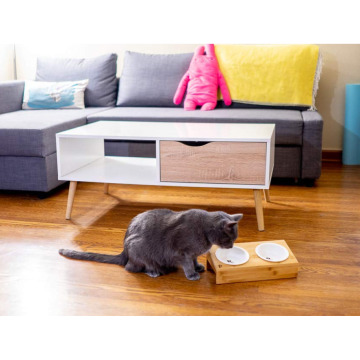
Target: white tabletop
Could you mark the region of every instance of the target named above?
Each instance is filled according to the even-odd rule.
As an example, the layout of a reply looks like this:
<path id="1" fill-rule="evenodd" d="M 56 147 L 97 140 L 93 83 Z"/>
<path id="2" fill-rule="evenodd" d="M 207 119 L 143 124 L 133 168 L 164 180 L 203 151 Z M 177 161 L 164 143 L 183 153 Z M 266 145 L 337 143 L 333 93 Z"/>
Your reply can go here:
<path id="1" fill-rule="evenodd" d="M 127 140 L 150 140 L 215 141 L 263 141 L 269 141 L 275 130 L 275 124 L 245 124 L 213 123 L 185 123 L 163 122 L 114 121 L 100 121 L 58 133 L 57 137 L 96 138 Z"/>

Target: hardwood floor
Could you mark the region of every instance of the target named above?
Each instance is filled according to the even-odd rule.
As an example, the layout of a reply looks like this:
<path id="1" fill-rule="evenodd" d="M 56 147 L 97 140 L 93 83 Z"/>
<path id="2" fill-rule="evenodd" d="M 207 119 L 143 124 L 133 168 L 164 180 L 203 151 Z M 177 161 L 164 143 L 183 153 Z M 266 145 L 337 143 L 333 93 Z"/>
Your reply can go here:
<path id="1" fill-rule="evenodd" d="M 324 163 L 322 176 L 314 188 L 285 185 L 272 185 L 270 192 L 272 203 L 264 202 L 265 232 L 258 232 L 252 191 L 248 190 L 128 186 L 110 185 L 109 195 L 104 195 L 104 184 L 78 183 L 71 220 L 65 220 L 68 186 L 48 198 L 40 201 L 34 194 L 0 191 L 0 315 L 50 314 L 55 315 L 360 315 L 360 167 L 348 167 L 335 163 Z M 215 285 L 215 275 L 209 272 L 202 274 L 200 282 L 188 281 L 181 270 L 173 274 L 154 279 L 142 274 L 130 274 L 119 266 L 69 260 L 57 254 L 59 247 L 116 254 L 120 252 L 127 225 L 132 218 L 139 213 L 157 207 L 165 207 L 177 210 L 200 208 L 211 211 L 222 210 L 231 213 L 245 213 L 239 229 L 239 242 L 285 239 L 300 263 L 299 277 L 292 279 L 220 285 Z M 199 260 L 205 264 L 205 256 Z"/>

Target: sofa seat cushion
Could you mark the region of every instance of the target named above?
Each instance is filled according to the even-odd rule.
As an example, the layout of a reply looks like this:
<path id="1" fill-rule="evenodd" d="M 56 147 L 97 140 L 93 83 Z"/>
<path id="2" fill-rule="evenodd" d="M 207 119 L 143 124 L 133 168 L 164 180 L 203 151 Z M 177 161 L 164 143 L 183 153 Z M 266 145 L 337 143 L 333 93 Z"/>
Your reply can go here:
<path id="1" fill-rule="evenodd" d="M 185 111 L 181 108 L 151 108 L 117 107 L 101 113 L 91 115 L 87 118 L 89 123 L 101 120 L 122 121 L 142 121 L 175 122 L 197 122 L 212 123 L 216 122 L 221 123 L 269 123 L 276 124 L 276 129 L 275 142 L 279 145 L 302 145 L 303 120 L 301 112 L 296 110 L 260 109 L 216 109 L 212 111 Z"/>
<path id="2" fill-rule="evenodd" d="M 56 152 L 56 133 L 86 124 L 87 116 L 102 111 L 110 109 L 108 108 L 87 108 L 85 109 L 67 109 L 45 110 L 22 110 L 0 115 L 0 156 L 28 156 L 43 157 Z"/>

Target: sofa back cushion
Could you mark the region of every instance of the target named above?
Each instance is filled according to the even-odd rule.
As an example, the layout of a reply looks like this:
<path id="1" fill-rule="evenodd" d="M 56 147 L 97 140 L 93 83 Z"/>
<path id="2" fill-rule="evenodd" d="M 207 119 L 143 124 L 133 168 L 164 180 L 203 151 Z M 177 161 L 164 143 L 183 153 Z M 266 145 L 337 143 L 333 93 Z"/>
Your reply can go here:
<path id="1" fill-rule="evenodd" d="M 118 84 L 118 79 L 116 78 L 117 64 L 117 54 L 109 54 L 94 58 L 84 59 L 48 58 L 38 58 L 37 64 L 36 81 L 56 82 L 67 81 L 73 81 L 81 79 L 89 79 L 89 83 L 85 91 L 85 107 L 108 107 L 115 106 Z"/>
<path id="2" fill-rule="evenodd" d="M 117 106 L 130 107 L 174 107 L 173 98 L 179 83 L 182 77 L 188 69 L 193 55 L 192 53 L 163 55 L 154 55 L 131 52 L 125 52 L 124 66 L 120 80 Z"/>
<path id="3" fill-rule="evenodd" d="M 7 81 L 5 82 L 0 82 L 0 115 L 3 114 L 21 110 L 22 106 L 23 97 L 24 89 L 24 81 Z"/>

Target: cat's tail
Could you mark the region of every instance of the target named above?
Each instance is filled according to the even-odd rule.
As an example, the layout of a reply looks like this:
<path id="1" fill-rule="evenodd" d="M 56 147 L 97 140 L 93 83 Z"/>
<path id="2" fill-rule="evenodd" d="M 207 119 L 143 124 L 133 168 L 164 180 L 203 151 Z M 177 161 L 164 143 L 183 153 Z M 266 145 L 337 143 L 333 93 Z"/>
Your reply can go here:
<path id="1" fill-rule="evenodd" d="M 75 251 L 64 249 L 60 249 L 59 254 L 69 258 L 80 260 L 92 261 L 96 262 L 114 264 L 125 266 L 129 259 L 125 249 L 121 254 L 117 255 L 109 255 L 96 253 Z"/>

